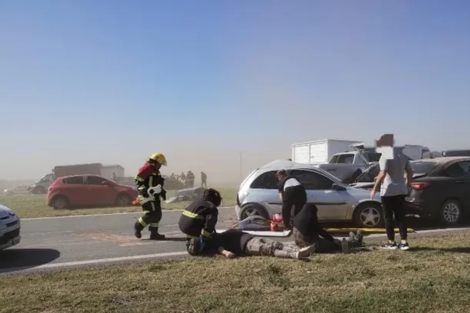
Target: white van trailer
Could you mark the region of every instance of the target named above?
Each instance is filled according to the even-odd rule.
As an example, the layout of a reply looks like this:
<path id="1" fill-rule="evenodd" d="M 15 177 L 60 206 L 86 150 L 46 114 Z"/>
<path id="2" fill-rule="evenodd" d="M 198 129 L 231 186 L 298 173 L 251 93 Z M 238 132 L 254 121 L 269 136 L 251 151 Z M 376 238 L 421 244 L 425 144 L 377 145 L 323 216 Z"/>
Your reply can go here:
<path id="1" fill-rule="evenodd" d="M 353 150 L 350 146 L 353 144 L 363 143 L 363 141 L 340 140 L 332 139 L 324 139 L 308 142 L 298 143 L 292 144 L 292 161 L 300 163 L 311 164 L 322 164 L 327 163 L 334 154 Z"/>

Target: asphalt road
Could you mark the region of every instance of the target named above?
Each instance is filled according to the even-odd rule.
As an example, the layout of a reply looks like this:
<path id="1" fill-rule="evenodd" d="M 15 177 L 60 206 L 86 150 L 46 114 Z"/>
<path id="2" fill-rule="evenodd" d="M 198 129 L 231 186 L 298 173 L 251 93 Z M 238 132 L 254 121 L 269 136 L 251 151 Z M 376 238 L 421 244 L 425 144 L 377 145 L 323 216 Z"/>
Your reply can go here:
<path id="1" fill-rule="evenodd" d="M 175 258 L 188 257 L 185 248 L 185 237 L 179 230 L 177 224 L 181 211 L 166 211 L 163 215 L 160 231 L 168 237 L 166 241 L 148 241 L 148 231 L 143 231 L 143 240 L 136 239 L 133 234 L 133 225 L 141 213 L 65 217 L 32 219 L 23 219 L 21 231 L 22 240 L 19 245 L 0 252 L 0 276 L 35 271 L 65 269 L 81 266 L 90 266 L 120 262 L 135 262 L 161 258 Z M 231 227 L 236 221 L 233 208 L 220 209 L 218 229 L 226 229 Z M 291 241 L 293 238 L 276 238 L 280 241 Z M 446 230 L 437 230 L 434 232 L 446 232 Z"/>

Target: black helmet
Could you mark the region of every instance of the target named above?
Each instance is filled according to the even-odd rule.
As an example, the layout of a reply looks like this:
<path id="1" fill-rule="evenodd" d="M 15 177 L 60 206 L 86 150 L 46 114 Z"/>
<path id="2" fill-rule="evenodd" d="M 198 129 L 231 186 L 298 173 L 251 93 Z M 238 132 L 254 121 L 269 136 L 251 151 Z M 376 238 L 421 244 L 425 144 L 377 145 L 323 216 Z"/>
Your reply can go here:
<path id="1" fill-rule="evenodd" d="M 209 201 L 217 207 L 220 206 L 222 199 L 221 195 L 220 194 L 217 190 L 210 188 L 205 190 L 203 196 L 204 200 Z"/>
<path id="2" fill-rule="evenodd" d="M 187 247 L 187 251 L 190 255 L 195 256 L 199 254 L 200 252 L 201 245 L 200 244 L 199 238 L 192 238 L 188 240 L 186 245 Z"/>

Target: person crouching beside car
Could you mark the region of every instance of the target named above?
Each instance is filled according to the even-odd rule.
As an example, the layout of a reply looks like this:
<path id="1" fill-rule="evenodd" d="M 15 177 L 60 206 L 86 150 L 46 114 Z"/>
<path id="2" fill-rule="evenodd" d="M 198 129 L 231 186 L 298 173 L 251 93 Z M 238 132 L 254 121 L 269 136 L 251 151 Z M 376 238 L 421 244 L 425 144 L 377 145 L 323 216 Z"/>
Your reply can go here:
<path id="1" fill-rule="evenodd" d="M 301 211 L 293 218 L 293 235 L 296 246 L 301 248 L 313 245 L 312 252 L 317 253 L 323 253 L 339 251 L 346 249 L 362 246 L 363 235 L 359 232 L 356 234 L 350 233 L 347 242 L 347 247 L 342 248 L 342 243 L 338 239 L 334 239 L 318 222 L 317 208 L 312 202 L 304 205 Z"/>

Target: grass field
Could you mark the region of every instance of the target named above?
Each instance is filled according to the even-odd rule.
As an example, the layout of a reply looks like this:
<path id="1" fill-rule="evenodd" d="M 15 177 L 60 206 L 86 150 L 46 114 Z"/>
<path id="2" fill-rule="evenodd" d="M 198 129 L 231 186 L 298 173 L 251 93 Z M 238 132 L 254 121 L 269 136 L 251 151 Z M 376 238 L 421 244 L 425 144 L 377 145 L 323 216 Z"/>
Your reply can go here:
<path id="1" fill-rule="evenodd" d="M 442 237 L 416 238 L 411 241 L 415 249 L 406 252 L 377 250 L 346 254 L 315 255 L 308 262 L 264 257 L 249 257 L 230 260 L 223 257 L 211 258 L 196 258 L 184 261 L 150 262 L 142 265 L 125 265 L 0 278 L 0 312 L 204 312 L 330 312 L 373 313 L 422 312 L 468 312 L 470 304 L 470 260 L 469 253 L 470 232 Z"/>
<path id="2" fill-rule="evenodd" d="M 105 214 L 127 212 L 140 212 L 143 210 L 139 207 L 122 207 L 81 209 L 65 210 L 54 210 L 46 205 L 46 196 L 42 195 L 24 194 L 25 195 L 0 196 L 0 204 L 5 205 L 13 210 L 22 218 L 46 217 L 57 216 L 83 215 L 96 214 Z M 236 204 L 236 189 L 218 189 L 221 193 L 223 200 L 222 206 L 232 206 Z M 178 203 L 170 204 L 163 203 L 163 209 L 184 209 L 188 204 L 188 202 L 182 202 Z M 170 190 L 167 195 L 167 200 L 175 193 Z"/>

